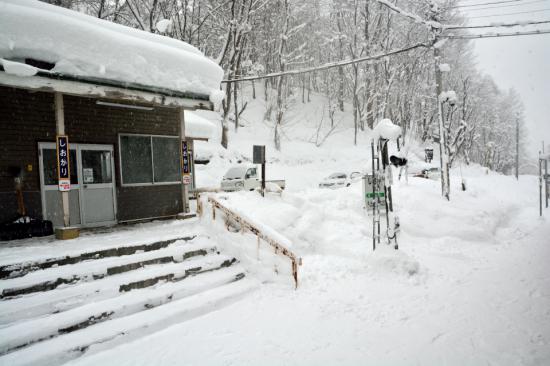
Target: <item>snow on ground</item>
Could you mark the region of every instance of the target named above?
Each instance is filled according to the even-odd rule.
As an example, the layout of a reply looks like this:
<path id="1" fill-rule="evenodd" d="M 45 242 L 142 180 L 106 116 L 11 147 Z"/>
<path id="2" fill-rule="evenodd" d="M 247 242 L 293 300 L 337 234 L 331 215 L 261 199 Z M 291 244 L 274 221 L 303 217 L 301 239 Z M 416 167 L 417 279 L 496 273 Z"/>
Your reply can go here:
<path id="1" fill-rule="evenodd" d="M 269 194 L 263 199 L 255 192 L 217 193 L 216 198 L 284 236 L 292 250 L 304 260 L 299 272 L 299 288 L 295 291 L 285 257 L 276 258 L 264 243 L 258 253 L 256 238 L 251 235 L 227 231 L 220 214 L 214 224 L 209 211 L 199 220 L 187 223 L 161 223 L 138 226 L 135 236 L 143 240 L 181 232 L 207 235 L 228 254 L 237 256 L 252 276 L 264 282 L 260 288 L 234 304 L 172 326 L 142 338 L 107 349 L 93 347 L 69 365 L 259 365 L 375 364 L 380 365 L 550 365 L 550 227 L 547 210 L 543 218 L 538 217 L 538 184 L 535 176 L 521 176 L 519 180 L 491 172 L 478 166 L 455 167 L 451 172 L 451 202 L 442 199 L 440 182 L 411 176 L 398 181 L 395 173 L 395 207 L 401 223 L 398 252 L 383 242 L 372 252 L 372 219 L 363 207 L 361 182 L 336 190 L 318 189 L 319 180 L 336 171 L 367 171 L 370 166 L 370 148 L 368 135 L 361 135 L 357 146 L 353 146 L 348 114 L 336 115 L 343 125 L 319 147 L 310 140 L 316 130 L 315 119 L 323 115 L 317 96 L 313 96 L 314 102 L 296 110 L 285 132 L 294 139 L 283 139 L 283 152 L 275 153 L 271 140 L 271 125 L 262 122 L 263 106 L 261 99 L 251 103 L 243 115 L 244 125 L 237 135 L 230 131 L 230 151 L 221 150 L 214 141 L 196 147 L 212 154 L 211 163 L 198 167 L 198 186 L 217 186 L 226 170 L 237 162 L 250 160 L 253 144 L 267 144 L 268 179 L 285 178 L 287 189 L 281 194 Z M 413 144 L 403 151 L 413 166 L 422 167 L 423 146 Z M 129 231 L 99 237 L 112 243 L 134 235 Z M 213 113 L 197 112 L 220 126 Z M 460 191 L 461 172 L 467 184 L 467 192 Z M 86 243 L 100 247 L 100 243 L 92 244 L 94 237 L 84 237 Z M 13 246 L 10 259 L 16 258 L 17 246 Z"/>
<path id="2" fill-rule="evenodd" d="M 199 365 L 312 365 L 316 364 L 439 365 L 544 365 L 550 363 L 550 225 L 547 218 L 538 218 L 537 177 L 521 176 L 519 181 L 476 166 L 456 168 L 451 171 L 451 202 L 442 199 L 440 182 L 421 178 L 395 179 L 395 207 L 401 222 L 398 252 L 383 243 L 372 252 L 372 219 L 363 207 L 361 183 L 335 190 L 317 189 L 318 181 L 335 171 L 367 170 L 370 165 L 368 136 L 362 136 L 357 147 L 353 146 L 350 130 L 337 131 L 320 148 L 307 140 L 316 127 L 310 123 L 308 128 L 289 127 L 300 132 L 296 139 L 283 141 L 283 152 L 277 153 L 272 148 L 270 125 L 261 122 L 260 100 L 244 114 L 247 126 L 230 135 L 231 150 L 223 151 L 211 144 L 201 147 L 213 153 L 211 163 L 198 170 L 199 185 L 216 186 L 227 168 L 240 160 L 250 159 L 253 143 L 267 144 L 268 178 L 285 178 L 288 186 L 282 195 L 269 194 L 263 199 L 255 192 L 218 193 L 217 198 L 246 214 L 248 218 L 279 232 L 287 238 L 293 251 L 304 259 L 299 271 L 300 286 L 295 292 L 288 270 L 270 262 L 270 250 L 256 251 L 256 239 L 252 235 L 225 231 L 221 218 L 214 225 L 206 214 L 201 222 L 214 240 L 228 251 L 236 253 L 252 273 L 265 281 L 261 288 L 240 302 L 110 350 L 90 353 L 70 364 L 79 366 L 115 363 L 119 365 L 180 364 Z M 406 155 L 414 165 L 423 166 L 419 159 L 424 147 L 415 144 Z M 312 106 L 305 105 L 299 118 L 317 113 Z M 461 172 L 467 184 L 467 192 L 460 191 Z M 271 269 L 276 265 L 280 274 L 276 278 Z"/>

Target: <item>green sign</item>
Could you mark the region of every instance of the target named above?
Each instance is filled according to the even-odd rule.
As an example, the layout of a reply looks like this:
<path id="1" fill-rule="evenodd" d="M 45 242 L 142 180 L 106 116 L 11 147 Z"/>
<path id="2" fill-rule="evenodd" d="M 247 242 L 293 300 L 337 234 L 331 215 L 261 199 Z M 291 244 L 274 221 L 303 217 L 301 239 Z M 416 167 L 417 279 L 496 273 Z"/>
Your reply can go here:
<path id="1" fill-rule="evenodd" d="M 377 197 L 384 198 L 384 192 L 376 192 L 375 194 Z M 366 197 L 369 198 L 373 198 L 373 194 L 374 193 L 370 192 L 366 194 Z"/>

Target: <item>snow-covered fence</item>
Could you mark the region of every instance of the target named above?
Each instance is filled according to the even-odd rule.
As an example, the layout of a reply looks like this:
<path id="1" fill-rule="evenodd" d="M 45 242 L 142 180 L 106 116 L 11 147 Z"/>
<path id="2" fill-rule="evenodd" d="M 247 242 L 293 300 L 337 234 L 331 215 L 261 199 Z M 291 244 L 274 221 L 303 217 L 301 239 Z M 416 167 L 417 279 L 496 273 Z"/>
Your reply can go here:
<path id="1" fill-rule="evenodd" d="M 212 204 L 212 211 L 213 219 L 215 219 L 216 209 L 220 210 L 222 212 L 229 218 L 235 221 L 241 226 L 241 230 L 247 230 L 257 236 L 258 240 L 258 247 L 262 239 L 264 241 L 274 248 L 275 254 L 283 255 L 290 259 L 292 266 L 292 274 L 295 284 L 296 289 L 298 286 L 298 266 L 302 266 L 302 258 L 297 257 L 295 253 L 290 250 L 284 245 L 274 238 L 272 233 L 267 233 L 265 228 L 260 228 L 259 225 L 252 223 L 241 215 L 233 211 L 225 206 L 213 197 L 209 197 L 208 202 Z"/>

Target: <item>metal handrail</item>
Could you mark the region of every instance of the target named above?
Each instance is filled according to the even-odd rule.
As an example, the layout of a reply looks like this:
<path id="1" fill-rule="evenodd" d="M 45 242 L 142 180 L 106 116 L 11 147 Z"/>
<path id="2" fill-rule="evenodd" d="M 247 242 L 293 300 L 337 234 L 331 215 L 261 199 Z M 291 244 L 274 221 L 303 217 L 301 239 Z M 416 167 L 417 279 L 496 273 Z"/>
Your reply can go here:
<path id="1" fill-rule="evenodd" d="M 292 263 L 292 273 L 296 290 L 298 286 L 298 266 L 302 266 L 302 258 L 296 256 L 296 254 L 266 234 L 262 232 L 262 230 L 225 206 L 213 197 L 209 197 L 208 200 L 212 205 L 212 215 L 215 220 L 215 210 L 218 209 L 241 225 L 241 229 L 251 231 L 258 239 L 258 244 L 261 238 L 275 249 L 275 254 L 280 254 L 289 258 Z"/>

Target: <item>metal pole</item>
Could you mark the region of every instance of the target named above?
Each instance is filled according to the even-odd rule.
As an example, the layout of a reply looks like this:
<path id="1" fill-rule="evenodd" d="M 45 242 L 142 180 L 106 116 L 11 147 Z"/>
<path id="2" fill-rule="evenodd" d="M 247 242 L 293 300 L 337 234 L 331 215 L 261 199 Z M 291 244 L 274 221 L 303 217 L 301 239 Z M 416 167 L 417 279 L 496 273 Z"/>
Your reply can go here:
<path id="1" fill-rule="evenodd" d="M 373 238 L 373 252 L 376 248 L 376 208 L 377 204 L 376 189 L 376 177 L 375 164 L 375 160 L 374 153 L 375 155 L 374 144 L 374 140 L 372 140 L 371 143 L 372 165 L 372 182 L 373 190 L 372 188 L 373 198 L 373 234 L 372 232 Z"/>
<path id="2" fill-rule="evenodd" d="M 544 160 L 545 164 L 545 172 L 544 176 L 545 194 L 545 198 L 546 208 L 548 208 L 548 203 L 549 199 L 548 192 L 548 159 L 546 159 Z"/>
<path id="3" fill-rule="evenodd" d="M 265 195 L 265 184 L 266 180 L 265 175 L 265 160 L 263 160 L 262 165 L 262 187 L 261 185 L 262 197 L 266 196 Z"/>
<path id="4" fill-rule="evenodd" d="M 542 163 L 541 154 L 539 151 L 539 215 L 542 216 Z"/>
<path id="5" fill-rule="evenodd" d="M 515 166 L 515 175 L 517 180 L 519 180 L 519 116 L 517 116 L 516 119 L 516 147 Z"/>

